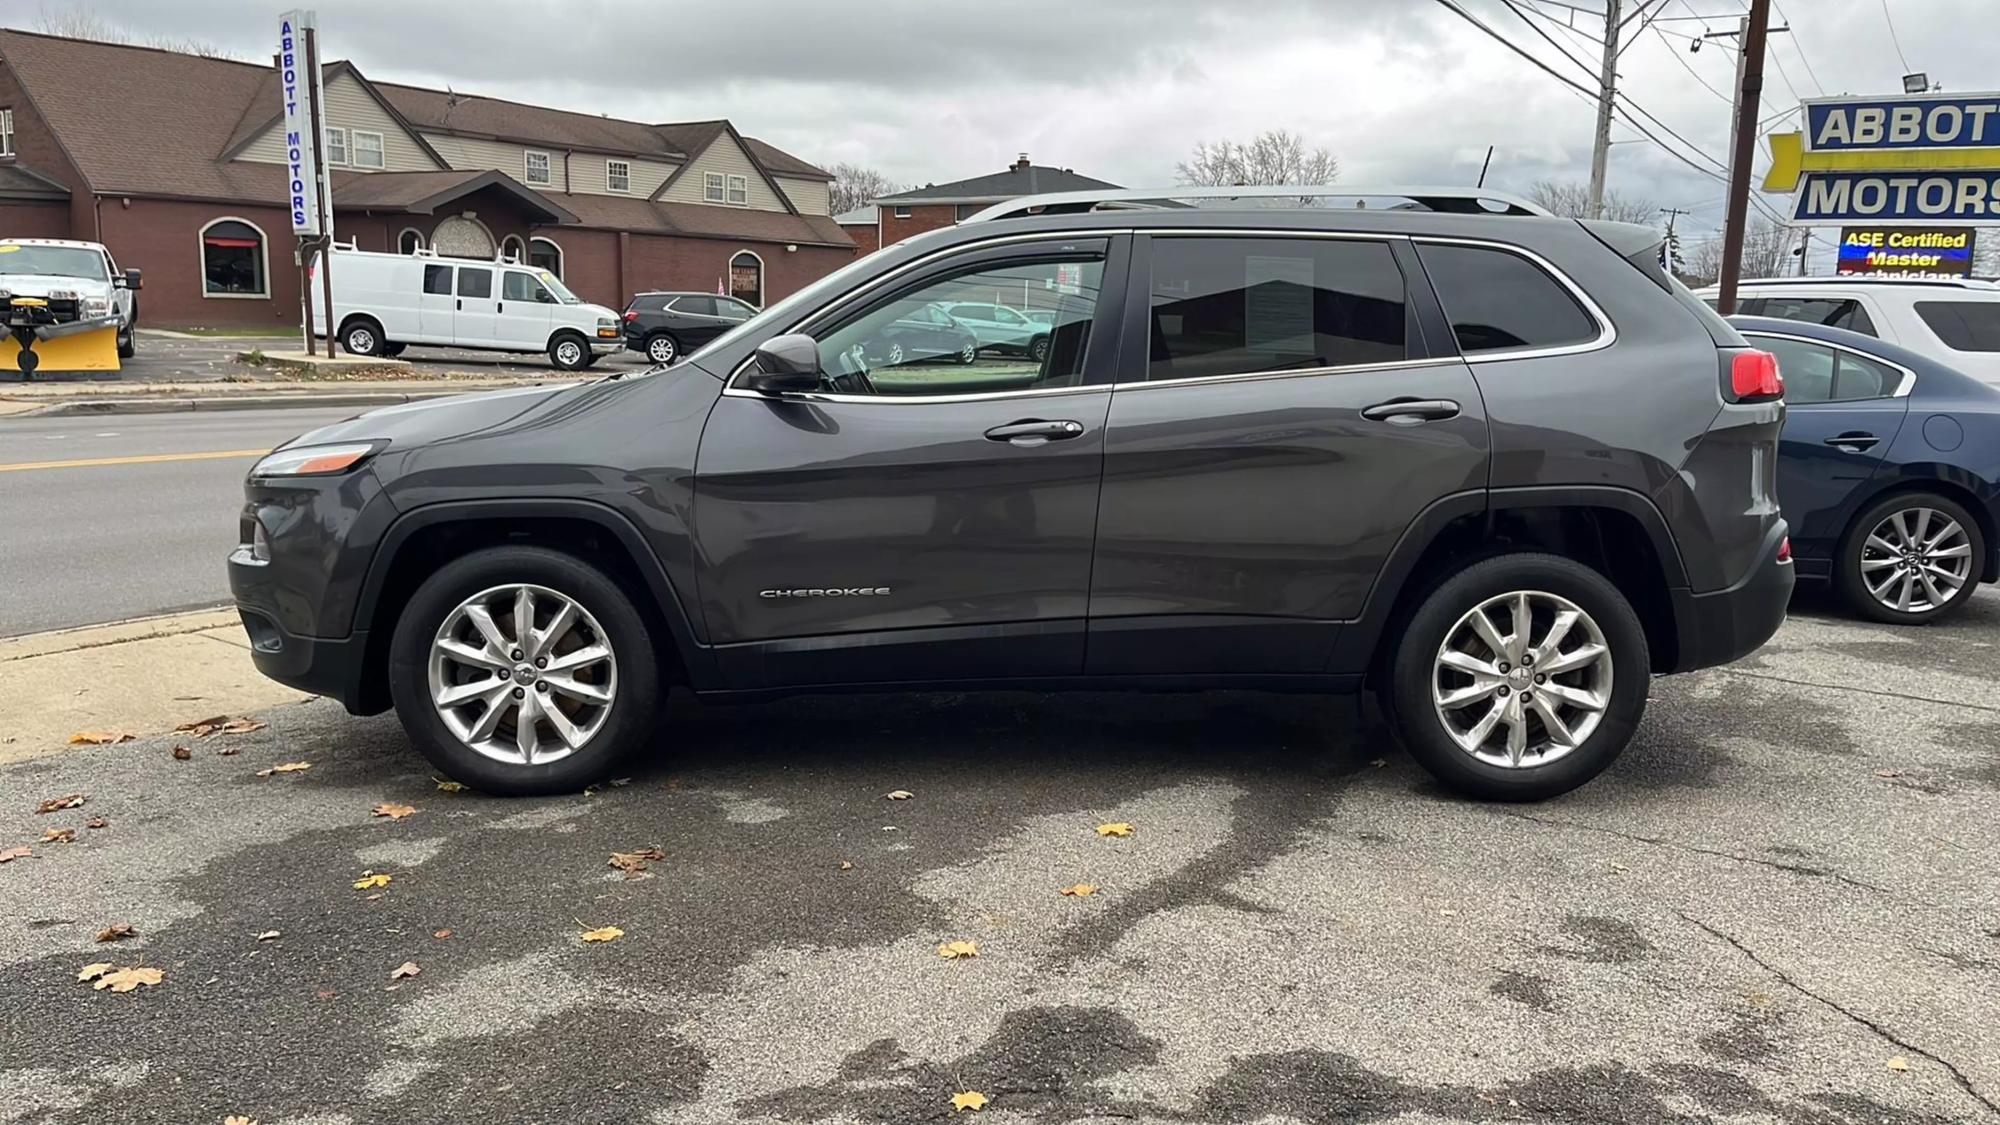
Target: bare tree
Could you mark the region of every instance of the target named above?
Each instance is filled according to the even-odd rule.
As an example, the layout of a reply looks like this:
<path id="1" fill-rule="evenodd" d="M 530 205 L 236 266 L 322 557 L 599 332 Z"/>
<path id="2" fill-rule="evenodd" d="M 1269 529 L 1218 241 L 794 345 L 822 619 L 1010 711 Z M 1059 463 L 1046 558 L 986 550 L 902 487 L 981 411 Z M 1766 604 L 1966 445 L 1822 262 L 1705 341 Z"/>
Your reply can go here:
<path id="1" fill-rule="evenodd" d="M 1535 183 L 1529 188 L 1528 199 L 1558 216 L 1572 218 L 1591 218 L 1588 185 L 1575 181 L 1559 181 L 1543 180 Z M 1659 223 L 1660 213 L 1657 204 L 1649 198 L 1627 196 L 1607 189 L 1603 199 L 1602 219 L 1650 226 Z"/>
<path id="2" fill-rule="evenodd" d="M 842 161 L 828 169 L 835 178 L 830 187 L 831 213 L 840 214 L 865 205 L 877 198 L 900 191 L 902 187 L 894 183 L 877 170 Z"/>
<path id="3" fill-rule="evenodd" d="M 1802 228 L 1776 222 L 1760 214 L 1752 214 L 1747 222 L 1738 279 L 1789 276 L 1798 271 L 1796 250 L 1801 246 Z M 1680 276 L 1691 286 L 1711 285 L 1719 281 L 1722 265 L 1723 239 L 1719 233 L 1692 245 L 1683 260 Z"/>
<path id="4" fill-rule="evenodd" d="M 2000 229 L 1983 228 L 1974 233 L 1972 272 L 1975 277 L 1989 278 L 2000 277 Z"/>
<path id="5" fill-rule="evenodd" d="M 45 34 L 117 44 L 137 44 L 174 52 L 213 58 L 234 58 L 231 54 L 213 44 L 196 39 L 157 35 L 138 40 L 123 28 L 106 20 L 92 9 L 85 7 L 64 7 L 52 8 L 44 4 L 37 16 L 36 27 Z"/>
<path id="6" fill-rule="evenodd" d="M 1301 136 L 1284 129 L 1260 132 L 1247 142 L 1222 141 L 1197 143 L 1189 159 L 1176 165 L 1180 183 L 1207 186 L 1304 184 L 1321 186 L 1338 180 L 1339 162 L 1326 148 L 1309 147 Z"/>

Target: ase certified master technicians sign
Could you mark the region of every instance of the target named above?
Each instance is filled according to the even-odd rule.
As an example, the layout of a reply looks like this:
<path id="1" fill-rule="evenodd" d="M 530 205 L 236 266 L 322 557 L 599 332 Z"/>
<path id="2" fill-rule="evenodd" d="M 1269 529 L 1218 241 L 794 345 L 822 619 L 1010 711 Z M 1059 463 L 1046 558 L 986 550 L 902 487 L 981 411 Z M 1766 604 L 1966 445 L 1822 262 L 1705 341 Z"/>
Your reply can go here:
<path id="1" fill-rule="evenodd" d="M 1843 227 L 1839 246 L 1838 273 L 1844 275 L 1924 277 L 1964 277 L 1970 274 L 1975 235 L 1971 228 Z"/>

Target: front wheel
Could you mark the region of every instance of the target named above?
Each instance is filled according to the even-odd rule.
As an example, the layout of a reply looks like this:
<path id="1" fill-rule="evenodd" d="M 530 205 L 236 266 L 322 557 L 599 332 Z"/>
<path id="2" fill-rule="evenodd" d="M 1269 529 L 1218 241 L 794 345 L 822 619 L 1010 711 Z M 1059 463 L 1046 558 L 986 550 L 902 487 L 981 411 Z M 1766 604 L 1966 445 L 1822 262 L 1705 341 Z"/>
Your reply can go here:
<path id="1" fill-rule="evenodd" d="M 1391 665 L 1390 707 L 1399 735 L 1414 757 L 1447 786 L 1474 797 L 1499 800 L 1539 800 L 1572 790 L 1603 771 L 1623 751 L 1643 714 L 1651 665 L 1643 627 L 1624 595 L 1600 573 L 1564 558 L 1542 553 L 1495 557 L 1466 568 L 1432 589 L 1403 628 Z"/>
<path id="2" fill-rule="evenodd" d="M 399 717 L 417 750 L 445 774 L 483 791 L 510 796 L 574 792 L 605 777 L 651 737 L 659 692 L 657 661 L 649 634 L 633 602 L 610 577 L 580 559 L 541 547 L 512 546 L 478 551 L 447 564 L 417 588 L 394 627 L 388 680 Z"/>
<path id="3" fill-rule="evenodd" d="M 344 325 L 341 332 L 341 343 L 347 354 L 372 357 L 380 354 L 385 343 L 382 337 L 380 328 L 372 321 L 362 318 L 355 318 Z"/>
<path id="4" fill-rule="evenodd" d="M 136 329 L 128 326 L 117 338 L 116 345 L 118 359 L 122 360 L 134 358 L 136 351 Z"/>
<path id="5" fill-rule="evenodd" d="M 1980 526 L 1962 506 L 1947 497 L 1931 493 L 1902 493 L 1879 500 L 1857 516 L 1842 543 L 1834 577 L 1843 599 L 1860 614 L 1875 621 L 1894 624 L 1922 624 L 1961 610 L 1981 579 L 1986 546 Z"/>
<path id="6" fill-rule="evenodd" d="M 1038 336 L 1030 343 L 1029 354 L 1031 359 L 1038 364 L 1045 360 L 1049 352 L 1050 342 L 1048 336 Z"/>
<path id="7" fill-rule="evenodd" d="M 586 367 L 590 351 L 584 340 L 579 336 L 572 334 L 564 334 L 554 339 L 549 346 L 548 354 L 553 366 L 562 371 L 577 371 Z"/>

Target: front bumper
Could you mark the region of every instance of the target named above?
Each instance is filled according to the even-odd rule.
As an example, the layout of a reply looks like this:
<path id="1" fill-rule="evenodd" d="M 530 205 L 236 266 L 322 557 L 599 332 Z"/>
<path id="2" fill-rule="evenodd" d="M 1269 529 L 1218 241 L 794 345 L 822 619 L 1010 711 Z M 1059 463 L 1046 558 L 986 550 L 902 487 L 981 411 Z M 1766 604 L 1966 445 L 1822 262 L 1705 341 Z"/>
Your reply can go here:
<path id="1" fill-rule="evenodd" d="M 366 715 L 386 710 L 388 703 L 364 688 L 369 635 L 362 629 L 343 637 L 314 637 L 295 634 L 280 624 L 279 615 L 263 604 L 271 593 L 265 580 L 269 564 L 255 558 L 249 546 L 240 546 L 229 556 L 228 565 L 231 588 L 251 647 L 253 662 L 259 671 L 270 679 L 305 692 L 338 700 L 350 713 Z"/>
<path id="2" fill-rule="evenodd" d="M 599 356 L 611 355 L 626 349 L 626 342 L 622 336 L 617 338 L 606 338 L 598 337 L 590 339 L 590 347 L 593 354 Z"/>
<path id="3" fill-rule="evenodd" d="M 1678 657 L 1673 668 L 1660 671 L 1683 672 L 1730 663 L 1755 651 L 1773 636 L 1784 621 L 1796 579 L 1793 563 L 1778 560 L 1779 549 L 1789 529 L 1779 520 L 1764 540 L 1759 563 L 1746 578 L 1728 589 L 1700 594 L 1684 589 L 1671 590 L 1673 614 L 1678 635 Z"/>

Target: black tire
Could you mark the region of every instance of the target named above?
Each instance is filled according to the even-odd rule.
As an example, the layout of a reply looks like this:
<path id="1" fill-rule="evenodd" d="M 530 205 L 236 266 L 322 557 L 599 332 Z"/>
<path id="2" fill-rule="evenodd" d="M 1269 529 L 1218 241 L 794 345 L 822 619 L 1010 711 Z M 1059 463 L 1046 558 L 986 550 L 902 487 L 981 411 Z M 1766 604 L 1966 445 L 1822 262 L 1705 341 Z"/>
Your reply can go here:
<path id="1" fill-rule="evenodd" d="M 562 371 L 578 371 L 587 367 L 590 348 L 588 341 L 580 334 L 573 332 L 561 332 L 551 339 L 547 353 L 553 366 Z"/>
<path id="2" fill-rule="evenodd" d="M 975 340 L 961 344 L 956 354 L 957 361 L 960 365 L 967 366 L 974 364 L 978 357 L 978 346 Z"/>
<path id="3" fill-rule="evenodd" d="M 1876 622 L 1905 625 L 1923 624 L 1960 612 L 1969 601 L 1974 589 L 1987 576 L 1983 573 L 1987 547 L 1979 522 L 1959 503 L 1943 495 L 1925 492 L 1904 492 L 1887 496 L 1868 506 L 1856 516 L 1843 537 L 1835 564 L 1835 585 L 1843 601 L 1859 615 Z M 1870 533 L 1899 511 L 1911 512 L 1927 510 L 1953 520 L 1964 533 L 1964 545 L 1968 548 L 1969 566 L 1964 583 L 1942 603 L 1922 610 L 1902 611 L 1878 601 L 1870 592 L 1863 575 L 1864 555 L 1868 553 Z"/>
<path id="4" fill-rule="evenodd" d="M 403 353 L 407 345 L 401 342 L 387 342 L 382 346 L 380 354 L 385 357 L 396 357 Z"/>
<path id="5" fill-rule="evenodd" d="M 649 363 L 671 365 L 679 359 L 682 353 L 679 342 L 672 334 L 665 332 L 656 332 L 646 337 L 644 351 Z"/>
<path id="6" fill-rule="evenodd" d="M 129 327 L 117 338 L 117 356 L 122 360 L 134 358 L 136 351 L 136 330 Z"/>
<path id="7" fill-rule="evenodd" d="M 1050 341 L 1049 336 L 1036 336 L 1029 346 L 1029 357 L 1037 363 L 1043 362 L 1049 353 Z"/>
<path id="8" fill-rule="evenodd" d="M 341 346 L 348 354 L 364 356 L 377 356 L 383 354 L 382 350 L 386 343 L 383 337 L 381 325 L 370 317 L 356 316 L 344 321 L 340 329 Z"/>
<path id="9" fill-rule="evenodd" d="M 1643 626 L 1624 595 L 1599 572 L 1559 556 L 1526 552 L 1493 557 L 1469 566 L 1432 587 L 1403 624 L 1390 663 L 1387 703 L 1396 732 L 1413 756 L 1446 786 L 1475 798 L 1511 801 L 1542 800 L 1574 789 L 1602 772 L 1625 748 L 1644 713 L 1651 664 Z M 1609 700 L 1596 724 L 1580 744 L 1544 763 L 1509 766 L 1489 763 L 1462 749 L 1448 732 L 1432 697 L 1439 651 L 1465 616 L 1489 599 L 1518 591 L 1541 593 L 1564 599 L 1587 615 L 1601 633 L 1611 661 Z"/>
<path id="10" fill-rule="evenodd" d="M 426 580 L 412 596 L 395 624 L 387 678 L 399 718 L 418 752 L 449 777 L 490 794 L 513 796 L 572 793 L 605 778 L 652 738 L 660 695 L 658 660 L 645 622 L 628 595 L 605 573 L 573 556 L 540 547 L 508 546 L 477 551 L 448 563 Z M 602 628 L 602 641 L 611 648 L 616 665 L 616 692 L 603 725 L 581 748 L 551 763 L 530 765 L 497 761 L 462 742 L 445 724 L 431 700 L 429 681 L 431 645 L 445 619 L 464 601 L 483 590 L 519 582 L 546 587 L 578 603 Z"/>

